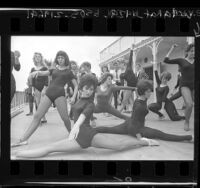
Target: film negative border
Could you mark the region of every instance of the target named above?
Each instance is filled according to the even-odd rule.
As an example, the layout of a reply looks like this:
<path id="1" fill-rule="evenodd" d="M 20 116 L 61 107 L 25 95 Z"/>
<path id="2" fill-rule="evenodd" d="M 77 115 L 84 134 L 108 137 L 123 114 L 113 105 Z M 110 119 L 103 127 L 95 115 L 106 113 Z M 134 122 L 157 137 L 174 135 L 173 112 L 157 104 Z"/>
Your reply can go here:
<path id="1" fill-rule="evenodd" d="M 61 35 L 76 36 L 80 35 L 97 36 L 168 36 L 195 36 L 195 53 L 198 54 L 196 58 L 197 62 L 200 61 L 199 55 L 199 51 L 200 44 L 199 40 L 200 32 L 199 21 L 200 11 L 197 7 L 193 10 L 197 16 L 192 16 L 184 9 L 179 9 L 178 15 L 173 17 L 173 7 L 169 10 L 164 9 L 132 8 L 122 9 L 123 17 L 118 9 L 97 9 L 89 8 L 75 13 L 67 13 L 71 16 L 63 17 L 67 11 L 59 11 L 49 10 L 45 16 L 45 11 L 41 10 L 18 10 L 0 11 L 0 21 L 3 25 L 0 30 L 2 53 L 2 61 L 9 62 L 10 48 L 10 37 L 14 35 L 16 36 L 29 35 L 43 35 L 54 36 Z M 5 108 L 1 122 L 2 126 L 1 136 L 2 140 L 1 145 L 2 149 L 0 163 L 1 167 L 0 174 L 1 172 L 0 180 L 2 184 L 8 184 L 19 185 L 25 183 L 30 184 L 46 182 L 88 182 L 92 183 L 97 182 L 106 183 L 125 183 L 136 184 L 142 182 L 156 182 L 155 184 L 164 182 L 177 183 L 196 185 L 197 179 L 199 136 L 199 79 L 198 74 L 195 74 L 196 85 L 195 106 L 195 156 L 194 161 L 10 161 L 10 128 L 8 125 L 10 121 L 9 112 L 9 101 L 5 94 L 9 93 L 9 88 L 6 83 L 10 83 L 7 74 L 10 70 L 8 64 L 2 63 L 2 92 L 2 103 Z M 166 11 L 171 12 L 171 17 L 165 15 Z M 195 70 L 199 73 L 199 65 Z M 163 16 L 159 16 L 160 12 L 161 10 Z M 141 18 L 143 14 L 146 18 Z"/>

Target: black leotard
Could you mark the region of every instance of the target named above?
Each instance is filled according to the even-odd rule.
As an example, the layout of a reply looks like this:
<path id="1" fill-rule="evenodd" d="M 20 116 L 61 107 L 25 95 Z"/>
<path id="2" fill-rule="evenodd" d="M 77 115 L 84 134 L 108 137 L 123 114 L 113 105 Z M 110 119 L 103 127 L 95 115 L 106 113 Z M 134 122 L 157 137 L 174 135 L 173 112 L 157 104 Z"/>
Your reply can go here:
<path id="1" fill-rule="evenodd" d="M 41 92 L 43 90 L 44 86 L 48 86 L 48 76 L 39 76 L 36 78 L 37 77 L 33 78 L 32 82 L 32 86 Z M 42 67 L 42 68 L 38 70 L 40 71 L 45 71 L 49 70 L 45 67 Z M 35 71 L 39 71 L 37 70 L 34 68 L 32 68 L 31 71 L 31 73 Z"/>
<path id="2" fill-rule="evenodd" d="M 46 91 L 46 95 L 53 103 L 58 97 L 65 96 L 65 93 L 64 88 L 65 84 L 70 82 L 73 79 L 75 79 L 75 77 L 71 70 L 67 69 L 63 70 L 55 69 L 50 69 L 50 75 L 52 75 L 52 80 L 49 86 Z"/>
<path id="3" fill-rule="evenodd" d="M 161 81 L 158 75 L 158 73 L 159 72 L 155 71 L 155 75 L 157 84 L 158 85 L 156 89 L 156 93 L 157 101 L 158 103 L 162 102 L 166 102 L 168 93 L 169 93 L 169 88 L 168 86 L 160 87 Z"/>
<path id="4" fill-rule="evenodd" d="M 16 64 L 15 61 L 15 56 L 13 52 L 11 52 L 11 70 L 10 68 L 11 73 L 10 71 L 11 77 L 11 101 L 14 96 L 16 89 L 16 84 L 15 79 L 12 73 L 13 68 L 13 66 L 15 70 L 18 71 L 20 70 L 21 66 L 20 64 Z"/>
<path id="5" fill-rule="evenodd" d="M 132 68 L 132 62 L 133 50 L 131 50 L 130 53 L 129 62 L 126 68 L 125 72 L 120 75 L 120 79 L 123 80 L 123 79 L 127 81 L 127 86 L 132 87 L 136 87 L 137 81 L 137 80 Z"/>
<path id="6" fill-rule="evenodd" d="M 83 123 L 80 127 L 79 133 L 76 140 L 82 148 L 86 148 L 91 146 L 91 142 L 93 138 L 97 133 L 90 125 L 90 120 L 91 118 L 95 107 L 93 101 L 93 97 L 89 97 L 91 98 L 82 98 L 77 101 L 75 105 L 72 106 L 72 109 L 74 117 L 74 122 L 76 122 L 81 114 L 84 114 L 86 117 L 85 121 Z"/>
<path id="7" fill-rule="evenodd" d="M 180 71 L 182 76 L 181 78 L 180 87 L 187 87 L 192 90 L 194 89 L 194 64 L 189 63 L 186 59 L 180 58 L 170 60 L 170 59 L 166 57 L 163 62 L 169 64 L 178 64 L 180 67 Z"/>

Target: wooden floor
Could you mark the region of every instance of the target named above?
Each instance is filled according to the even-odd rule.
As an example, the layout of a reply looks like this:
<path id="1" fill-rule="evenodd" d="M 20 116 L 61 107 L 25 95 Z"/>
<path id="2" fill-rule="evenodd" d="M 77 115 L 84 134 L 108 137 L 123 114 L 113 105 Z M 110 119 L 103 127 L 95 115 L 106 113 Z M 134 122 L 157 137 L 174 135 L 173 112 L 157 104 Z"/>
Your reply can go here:
<path id="1" fill-rule="evenodd" d="M 41 158 L 33 159 L 36 160 L 193 160 L 194 154 L 194 144 L 185 142 L 175 142 L 163 141 L 159 140 L 161 146 L 149 147 L 140 147 L 140 148 L 123 151 L 115 151 L 106 149 L 92 148 L 92 147 L 72 153 L 54 153 L 45 157 Z M 47 114 L 48 123 L 38 128 L 29 140 L 29 145 L 13 148 L 11 148 L 11 159 L 15 160 L 15 152 L 19 150 L 34 148 L 38 148 L 42 145 L 50 144 L 51 143 L 62 139 L 67 138 L 68 134 L 60 117 L 56 109 L 54 108 L 50 108 Z M 192 113 L 191 125 L 191 129 L 188 133 L 183 130 L 183 125 L 184 121 L 173 122 L 168 119 L 167 114 L 165 120 L 159 121 L 156 115 L 152 113 L 149 113 L 146 118 L 146 126 L 159 129 L 168 133 L 181 135 L 186 134 L 194 134 L 194 118 Z M 27 116 L 24 114 L 28 113 L 28 107 L 26 106 L 23 113 L 20 114 L 13 118 L 11 122 L 11 142 L 13 142 L 21 136 L 26 128 L 28 127 L 32 119 L 32 116 Z M 97 118 L 97 126 L 103 125 L 114 126 L 124 121 L 114 117 L 106 117 L 102 114 L 94 114 Z M 112 138 L 117 138 L 120 142 L 128 140 L 134 140 L 135 138 L 128 136 L 124 135 L 120 135 L 108 134 Z M 183 111 L 179 111 L 179 112 L 183 114 Z"/>

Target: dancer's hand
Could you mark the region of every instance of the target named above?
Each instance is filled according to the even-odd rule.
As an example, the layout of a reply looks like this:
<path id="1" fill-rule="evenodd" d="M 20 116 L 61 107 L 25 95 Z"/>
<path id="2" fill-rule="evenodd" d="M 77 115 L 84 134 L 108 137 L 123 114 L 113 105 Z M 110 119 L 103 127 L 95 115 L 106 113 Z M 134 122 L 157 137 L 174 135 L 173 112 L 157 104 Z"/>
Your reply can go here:
<path id="1" fill-rule="evenodd" d="M 80 127 L 76 126 L 74 127 L 73 127 L 69 135 L 68 139 L 71 140 L 76 139 L 79 133 L 79 128 Z"/>
<path id="2" fill-rule="evenodd" d="M 21 54 L 20 53 L 19 51 L 14 51 L 14 54 L 16 58 L 19 58 Z"/>
<path id="3" fill-rule="evenodd" d="M 33 71 L 35 72 L 30 73 L 30 75 L 32 78 L 36 78 L 38 75 L 38 71 Z"/>
<path id="4" fill-rule="evenodd" d="M 75 98 L 73 97 L 69 100 L 70 104 L 74 104 L 75 102 Z"/>
<path id="5" fill-rule="evenodd" d="M 172 47 L 175 48 L 178 46 L 177 44 L 173 44 Z"/>

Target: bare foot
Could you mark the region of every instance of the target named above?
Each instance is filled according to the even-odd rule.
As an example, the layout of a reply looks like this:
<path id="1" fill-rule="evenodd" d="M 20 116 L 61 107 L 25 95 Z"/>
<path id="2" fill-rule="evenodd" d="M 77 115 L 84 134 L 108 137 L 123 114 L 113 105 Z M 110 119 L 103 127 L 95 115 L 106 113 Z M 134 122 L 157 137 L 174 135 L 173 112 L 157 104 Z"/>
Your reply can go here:
<path id="1" fill-rule="evenodd" d="M 184 126 L 184 130 L 187 131 L 189 131 L 190 130 L 189 125 L 189 123 L 185 122 Z"/>

